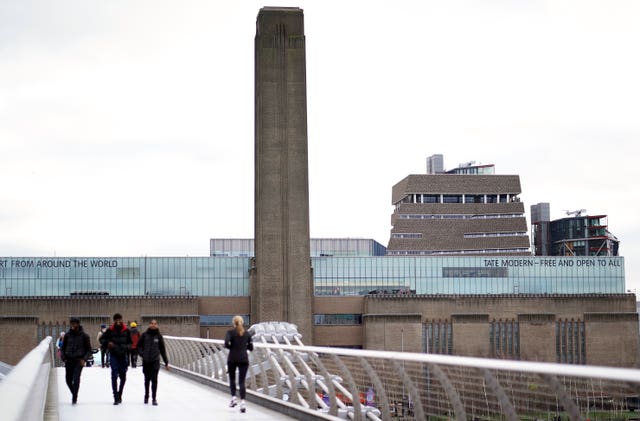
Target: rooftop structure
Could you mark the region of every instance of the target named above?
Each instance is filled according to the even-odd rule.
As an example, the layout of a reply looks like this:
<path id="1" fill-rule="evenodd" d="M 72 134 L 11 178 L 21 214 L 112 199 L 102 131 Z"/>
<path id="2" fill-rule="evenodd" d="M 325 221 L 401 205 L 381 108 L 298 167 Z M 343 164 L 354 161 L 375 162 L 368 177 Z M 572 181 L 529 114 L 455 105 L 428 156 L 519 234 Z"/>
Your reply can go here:
<path id="1" fill-rule="evenodd" d="M 549 203 L 541 203 L 531 206 L 532 221 L 531 222 L 532 242 L 535 255 L 542 256 L 618 256 L 619 241 L 613 234 L 608 231 L 607 215 L 582 215 L 586 212 L 585 208 L 574 211 L 565 211 L 570 217 L 550 221 Z"/>
<path id="2" fill-rule="evenodd" d="M 427 158 L 426 162 L 427 166 L 426 174 L 458 174 L 481 175 L 495 174 L 495 168 L 494 164 L 478 164 L 474 161 L 470 161 L 465 163 L 461 163 L 458 167 L 450 170 L 445 170 L 443 154 L 435 154 Z"/>

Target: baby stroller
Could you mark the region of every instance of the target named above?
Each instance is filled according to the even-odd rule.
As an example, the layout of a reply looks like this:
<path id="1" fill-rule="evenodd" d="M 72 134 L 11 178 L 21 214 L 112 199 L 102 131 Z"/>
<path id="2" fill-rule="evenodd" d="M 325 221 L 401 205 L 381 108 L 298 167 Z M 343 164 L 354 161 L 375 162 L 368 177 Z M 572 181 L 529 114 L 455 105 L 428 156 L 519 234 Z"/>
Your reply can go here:
<path id="1" fill-rule="evenodd" d="M 85 367 L 91 367 L 94 365 L 95 361 L 93 355 L 94 354 L 95 354 L 100 350 L 96 348 L 97 349 L 92 349 L 92 353 L 89 357 L 85 362 Z"/>

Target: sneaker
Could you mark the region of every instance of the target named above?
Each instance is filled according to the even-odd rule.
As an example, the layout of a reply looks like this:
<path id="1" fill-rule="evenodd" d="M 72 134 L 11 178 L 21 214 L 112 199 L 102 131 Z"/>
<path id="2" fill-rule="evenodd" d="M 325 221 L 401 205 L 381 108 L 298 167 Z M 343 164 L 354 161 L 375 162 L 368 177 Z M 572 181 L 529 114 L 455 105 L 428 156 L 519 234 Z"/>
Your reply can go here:
<path id="1" fill-rule="evenodd" d="M 156 399 L 153 399 L 152 401 L 152 405 L 154 406 L 158 406 L 158 403 Z"/>
<path id="2" fill-rule="evenodd" d="M 240 405 L 240 411 L 241 413 L 245 413 L 246 411 L 245 403 L 243 401 Z"/>
<path id="3" fill-rule="evenodd" d="M 229 407 L 233 408 L 234 407 L 238 404 L 237 403 L 236 397 L 232 397 L 232 398 L 229 404 Z"/>
<path id="4" fill-rule="evenodd" d="M 147 396 L 145 396 L 144 399 L 144 404 L 148 404 L 149 397 Z"/>

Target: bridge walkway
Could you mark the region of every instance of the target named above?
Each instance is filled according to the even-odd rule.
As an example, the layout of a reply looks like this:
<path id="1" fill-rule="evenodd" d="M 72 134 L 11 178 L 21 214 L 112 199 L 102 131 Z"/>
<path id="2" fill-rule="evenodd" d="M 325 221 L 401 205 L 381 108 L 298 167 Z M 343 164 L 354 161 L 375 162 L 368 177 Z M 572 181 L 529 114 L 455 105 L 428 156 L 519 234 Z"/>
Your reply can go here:
<path id="1" fill-rule="evenodd" d="M 225 421 L 240 420 L 271 421 L 291 419 L 285 415 L 248 402 L 246 413 L 241 413 L 238 407 L 228 408 L 230 397 L 228 393 L 224 393 L 168 371 L 162 368 L 159 374 L 157 401 L 159 406 L 143 403 L 144 391 L 144 379 L 141 367 L 129 368 L 121 405 L 113 405 L 110 378 L 110 369 L 97 366 L 83 368 L 77 405 L 72 405 L 70 393 L 66 385 L 64 368 L 55 368 L 57 387 L 54 392 L 57 396 L 57 412 L 59 421 L 105 421 L 124 420 L 149 421 L 191 421 L 206 420 Z M 46 416 L 45 419 L 55 419 Z"/>

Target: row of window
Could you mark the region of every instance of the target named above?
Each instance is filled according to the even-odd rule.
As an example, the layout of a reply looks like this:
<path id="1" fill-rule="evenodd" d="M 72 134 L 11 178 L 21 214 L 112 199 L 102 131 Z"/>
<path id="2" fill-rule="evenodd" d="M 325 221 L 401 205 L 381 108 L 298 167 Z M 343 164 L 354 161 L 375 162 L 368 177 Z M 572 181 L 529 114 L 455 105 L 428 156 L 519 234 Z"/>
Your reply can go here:
<path id="1" fill-rule="evenodd" d="M 492 320 L 489 325 L 490 356 L 493 358 L 508 359 L 520 359 L 519 323 L 515 320 L 513 320 L 499 321 Z"/>
<path id="2" fill-rule="evenodd" d="M 363 295 L 378 291 L 414 291 L 418 294 L 551 293 L 624 293 L 624 257 L 558 257 L 500 256 L 404 256 L 311 258 L 315 295 Z M 199 296 L 248 296 L 250 292 L 249 259 L 233 258 L 115 258 L 109 266 L 91 266 L 65 258 L 0 258 L 0 296 L 43 296 L 94 295 L 98 294 L 140 296 L 192 295 Z"/>
<path id="3" fill-rule="evenodd" d="M 403 199 L 402 203 L 416 203 L 439 204 L 462 203 L 480 203 L 484 204 L 491 203 L 505 203 L 518 201 L 516 194 L 410 194 Z"/>
<path id="4" fill-rule="evenodd" d="M 467 267 L 463 268 L 455 267 L 446 267 L 442 268 L 442 277 L 444 278 L 504 278 L 508 277 L 508 267 Z"/>
<path id="5" fill-rule="evenodd" d="M 528 234 L 525 232 L 479 232 L 475 233 L 465 233 L 463 238 L 473 238 L 494 237 L 504 237 L 521 236 L 525 236 Z"/>
<path id="6" fill-rule="evenodd" d="M 362 325 L 362 314 L 314 314 L 314 325 Z"/>
<path id="7" fill-rule="evenodd" d="M 575 364 L 586 364 L 586 346 L 584 321 L 578 320 L 566 320 L 560 319 L 555 322 L 556 346 L 556 359 L 558 363 Z M 491 358 L 512 359 L 516 360 L 520 359 L 520 335 L 519 322 L 514 319 L 509 320 L 494 320 L 489 323 L 489 354 Z M 428 353 L 445 354 L 453 355 L 453 335 L 451 323 L 447 320 L 423 323 L 423 350 Z"/>
<path id="8" fill-rule="evenodd" d="M 227 314 L 225 315 L 200 315 L 200 326 L 232 326 L 232 320 L 235 314 Z M 250 326 L 250 315 L 246 314 L 242 314 L 243 319 L 246 326 Z"/>
<path id="9" fill-rule="evenodd" d="M 424 352 L 429 353 L 453 355 L 453 337 L 452 326 L 450 322 L 445 320 L 446 321 L 436 321 L 428 322 L 423 324 L 423 348 Z"/>
<path id="10" fill-rule="evenodd" d="M 467 254 L 501 254 L 524 253 L 528 253 L 531 251 L 527 248 L 510 248 L 506 249 L 487 249 L 465 250 L 394 250 L 388 251 L 388 255 L 394 255 L 398 256 L 405 255 L 444 255 Z"/>
<path id="11" fill-rule="evenodd" d="M 391 238 L 411 239 L 421 239 L 423 235 L 420 233 L 393 233 L 392 235 L 391 233 Z"/>
<path id="12" fill-rule="evenodd" d="M 500 214 L 402 214 L 398 215 L 398 219 L 487 219 L 510 218 L 522 218 L 524 214 L 520 213 L 502 213 Z"/>
<path id="13" fill-rule="evenodd" d="M 555 327 L 556 331 L 556 354 L 557 362 L 572 364 L 586 364 L 586 352 L 585 329 L 584 321 L 578 320 L 568 320 L 558 320 Z"/>

